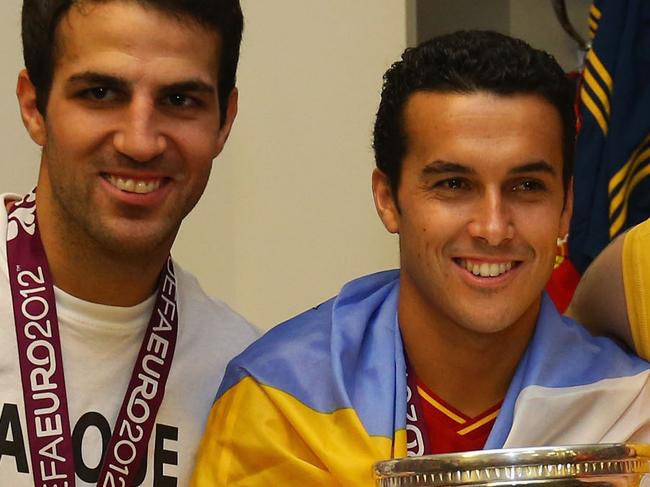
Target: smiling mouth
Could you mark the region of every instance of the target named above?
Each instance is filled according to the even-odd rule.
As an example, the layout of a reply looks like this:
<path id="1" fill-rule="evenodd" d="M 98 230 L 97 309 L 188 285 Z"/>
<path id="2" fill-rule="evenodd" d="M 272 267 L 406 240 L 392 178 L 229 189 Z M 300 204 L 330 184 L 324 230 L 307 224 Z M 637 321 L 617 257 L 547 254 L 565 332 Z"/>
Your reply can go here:
<path id="1" fill-rule="evenodd" d="M 475 276 L 486 277 L 498 277 L 508 272 L 512 269 L 520 265 L 520 261 L 487 262 L 483 262 L 469 259 L 459 258 L 454 258 L 453 260 L 457 265 L 471 273 Z"/>
<path id="2" fill-rule="evenodd" d="M 102 174 L 102 177 L 114 187 L 120 190 L 128 193 L 145 194 L 151 193 L 159 189 L 163 181 L 161 178 L 153 179 L 139 179 L 119 177 L 111 174 Z"/>

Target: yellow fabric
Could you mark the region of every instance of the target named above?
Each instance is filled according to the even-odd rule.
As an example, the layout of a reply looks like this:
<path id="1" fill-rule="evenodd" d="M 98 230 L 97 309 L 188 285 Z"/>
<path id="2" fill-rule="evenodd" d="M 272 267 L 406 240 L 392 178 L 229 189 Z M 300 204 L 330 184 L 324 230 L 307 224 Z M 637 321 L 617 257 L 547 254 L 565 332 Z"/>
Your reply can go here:
<path id="1" fill-rule="evenodd" d="M 610 237 L 613 237 L 619 233 L 623 226 L 627 217 L 627 210 L 630 196 L 636 187 L 650 172 L 649 166 L 642 166 L 650 157 L 650 149 L 643 149 L 650 141 L 650 134 L 643 141 L 634 151 L 627 162 L 617 172 L 611 179 L 608 186 L 608 192 L 610 200 L 610 206 L 609 210 L 610 220 L 618 211 L 618 216 L 610 223 Z"/>
<path id="2" fill-rule="evenodd" d="M 584 80 L 590 87 L 599 100 L 601 106 L 604 108 L 606 116 L 609 118 L 611 112 L 611 108 L 609 99 L 609 95 L 604 91 L 596 79 L 592 74 L 588 66 L 584 71 Z"/>
<path id="3" fill-rule="evenodd" d="M 646 360 L 650 360 L 650 218 L 627 232 L 624 238 L 622 261 L 623 276 L 628 316 L 635 347 L 638 354 Z"/>
<path id="4" fill-rule="evenodd" d="M 607 70 L 598 56 L 593 49 L 590 49 L 586 56 L 586 60 L 591 63 L 594 68 L 601 79 L 605 84 L 609 92 L 611 93 L 613 88 L 613 80 L 610 74 Z"/>
<path id="5" fill-rule="evenodd" d="M 605 135 L 608 133 L 608 123 L 606 118 L 598 106 L 591 97 L 584 87 L 580 90 L 580 96 L 582 101 L 592 114 L 601 128 L 601 129 Z"/>
<path id="6" fill-rule="evenodd" d="M 368 437 L 354 409 L 343 409 L 330 413 L 322 413 L 314 410 L 283 391 L 257 383 L 248 376 L 224 394 L 213 407 L 199 453 L 191 487 L 248 486 L 351 486 L 373 486 L 371 466 L 374 462 L 406 455 L 405 430 L 397 431 L 394 452 L 392 438 Z"/>

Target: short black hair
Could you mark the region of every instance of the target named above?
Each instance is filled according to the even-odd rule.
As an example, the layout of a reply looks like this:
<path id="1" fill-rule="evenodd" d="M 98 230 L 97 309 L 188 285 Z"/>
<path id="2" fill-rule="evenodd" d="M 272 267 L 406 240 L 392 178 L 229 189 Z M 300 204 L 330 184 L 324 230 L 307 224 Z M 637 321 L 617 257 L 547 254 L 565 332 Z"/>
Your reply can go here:
<path id="1" fill-rule="evenodd" d="M 204 26 L 219 33 L 222 45 L 218 62 L 219 69 L 218 78 L 218 94 L 221 111 L 221 124 L 225 118 L 228 98 L 236 82 L 236 74 L 243 28 L 243 17 L 239 0 L 131 0 L 144 6 L 153 8 L 180 17 L 187 17 Z M 37 99 L 37 107 L 44 117 L 53 79 L 57 44 L 57 28 L 61 20 L 73 6 L 85 3 L 105 3 L 118 0 L 24 0 L 22 10 L 22 34 L 24 62 L 29 76 L 36 89 Z"/>
<path id="2" fill-rule="evenodd" d="M 501 95 L 532 94 L 541 96 L 558 110 L 563 124 L 563 180 L 565 192 L 573 170 L 576 118 L 574 108 L 575 88 L 555 59 L 548 53 L 533 48 L 523 41 L 492 31 L 460 31 L 436 37 L 413 48 L 406 49 L 399 60 L 392 65 L 384 75 L 380 102 L 374 127 L 373 142 L 376 165 L 387 177 L 395 199 L 399 187 L 402 162 L 406 152 L 406 135 L 404 131 L 404 108 L 409 97 L 416 92 L 472 93 L 483 91 Z"/>

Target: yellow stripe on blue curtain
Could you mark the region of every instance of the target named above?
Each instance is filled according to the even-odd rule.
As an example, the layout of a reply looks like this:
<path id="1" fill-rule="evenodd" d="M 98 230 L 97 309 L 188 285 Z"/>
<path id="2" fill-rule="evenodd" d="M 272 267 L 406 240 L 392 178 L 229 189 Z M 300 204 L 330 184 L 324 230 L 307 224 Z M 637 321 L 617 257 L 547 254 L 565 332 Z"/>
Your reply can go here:
<path id="1" fill-rule="evenodd" d="M 647 141 L 650 133 L 650 83 L 646 80 L 650 69 L 650 28 L 650 0 L 594 0 L 588 19 L 590 30 L 596 32 L 586 57 L 582 84 L 579 95 L 579 107 L 582 117 L 582 123 L 576 144 L 574 175 L 574 210 L 569 235 L 569 258 L 582 273 L 612 238 L 630 227 L 650 217 L 650 181 L 646 167 L 648 163 Z"/>
<path id="2" fill-rule="evenodd" d="M 650 165 L 647 164 L 650 159 L 650 147 L 647 147 L 637 155 L 631 162 L 625 183 L 620 189 L 614 198 L 612 198 L 610 206 L 610 218 L 612 222 L 610 226 L 610 238 L 614 238 L 624 229 L 624 225 L 628 215 L 628 206 L 632 194 L 637 187 L 650 173 Z"/>

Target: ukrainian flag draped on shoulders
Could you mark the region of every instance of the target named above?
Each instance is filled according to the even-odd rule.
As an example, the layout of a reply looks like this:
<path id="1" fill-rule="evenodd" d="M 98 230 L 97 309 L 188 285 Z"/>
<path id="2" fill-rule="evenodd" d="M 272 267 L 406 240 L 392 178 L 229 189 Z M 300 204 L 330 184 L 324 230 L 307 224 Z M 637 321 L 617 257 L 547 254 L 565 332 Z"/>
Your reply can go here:
<path id="1" fill-rule="evenodd" d="M 575 204 L 569 239 L 571 261 L 582 272 L 611 239 L 650 216 L 650 89 L 650 3 L 646 0 L 595 0 L 589 18 L 589 27 L 593 37 L 592 47 L 586 55 L 582 86 L 580 92 L 580 110 L 583 122 L 577 141 L 575 176 Z"/>
<path id="2" fill-rule="evenodd" d="M 406 455 L 406 365 L 397 316 L 399 271 L 387 271 L 358 279 L 344 286 L 337 297 L 274 328 L 230 363 L 215 402 L 200 451 L 192 485 L 200 487 L 225 486 L 372 486 L 371 466 L 374 462 Z M 624 351 L 607 339 L 590 337 L 582 327 L 559 315 L 550 300 L 545 296 L 535 333 L 517 369 L 485 448 L 493 448 L 556 443 L 584 443 L 650 439 L 650 429 L 646 426 L 650 405 L 650 389 L 647 385 L 650 365 Z"/>

